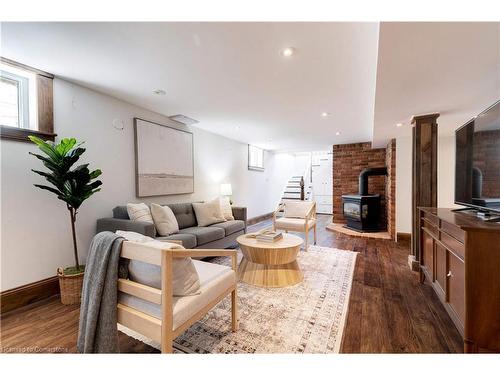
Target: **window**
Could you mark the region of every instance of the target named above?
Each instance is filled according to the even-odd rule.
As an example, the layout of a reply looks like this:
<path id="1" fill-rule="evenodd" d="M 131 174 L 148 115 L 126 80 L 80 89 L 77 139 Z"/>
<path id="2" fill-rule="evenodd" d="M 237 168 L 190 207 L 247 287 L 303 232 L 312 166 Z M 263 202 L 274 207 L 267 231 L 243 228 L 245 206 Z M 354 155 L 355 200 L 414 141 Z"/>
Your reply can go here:
<path id="1" fill-rule="evenodd" d="M 259 148 L 255 146 L 249 145 L 248 148 L 248 170 L 264 171 L 264 150 Z"/>
<path id="2" fill-rule="evenodd" d="M 6 64 L 0 64 L 0 125 L 29 129 L 37 129 L 37 119 L 34 115 L 36 112 L 36 81 L 36 75 L 10 66 Z"/>
<path id="3" fill-rule="evenodd" d="M 45 139 L 53 140 L 55 136 L 53 132 L 52 83 L 53 79 L 52 75 L 1 57 L 0 64 L 0 122 L 1 138 L 28 141 L 27 135 L 36 135 Z"/>

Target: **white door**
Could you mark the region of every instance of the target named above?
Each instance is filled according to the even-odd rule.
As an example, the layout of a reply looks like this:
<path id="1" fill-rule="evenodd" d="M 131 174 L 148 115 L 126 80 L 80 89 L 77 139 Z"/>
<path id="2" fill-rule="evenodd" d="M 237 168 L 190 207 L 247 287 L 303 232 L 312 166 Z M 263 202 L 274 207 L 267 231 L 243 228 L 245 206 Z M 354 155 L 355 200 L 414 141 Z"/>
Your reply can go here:
<path id="1" fill-rule="evenodd" d="M 332 177 L 333 173 L 332 168 L 332 154 L 325 154 L 313 159 L 313 167 L 312 180 L 314 192 L 314 198 L 316 202 L 318 213 L 329 214 L 333 214 L 333 184 Z"/>

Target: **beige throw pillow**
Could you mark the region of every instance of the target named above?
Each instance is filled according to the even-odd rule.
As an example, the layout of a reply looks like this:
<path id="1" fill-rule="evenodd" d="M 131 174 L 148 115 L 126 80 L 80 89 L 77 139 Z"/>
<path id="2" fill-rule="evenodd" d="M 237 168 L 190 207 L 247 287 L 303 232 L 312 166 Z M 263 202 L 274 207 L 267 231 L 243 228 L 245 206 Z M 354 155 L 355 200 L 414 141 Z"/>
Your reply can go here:
<path id="1" fill-rule="evenodd" d="M 127 206 L 127 210 L 130 220 L 135 221 L 143 221 L 151 223 L 154 223 L 151 214 L 149 207 L 144 203 L 140 203 L 136 204 L 132 203 L 128 203 Z"/>
<path id="2" fill-rule="evenodd" d="M 234 218 L 231 207 L 230 200 L 228 197 L 220 197 L 219 201 L 222 213 L 225 220 L 229 221 L 230 220 L 234 220 Z"/>
<path id="3" fill-rule="evenodd" d="M 222 213 L 220 204 L 218 198 L 211 201 L 203 203 L 192 203 L 198 224 L 198 226 L 202 227 L 217 223 L 226 221 Z"/>
<path id="4" fill-rule="evenodd" d="M 186 296 L 200 294 L 200 279 L 193 262 L 190 257 L 184 258 L 173 258 L 173 296 Z M 128 265 L 129 277 L 132 280 L 161 290 L 161 267 L 138 261 L 131 260 Z M 152 238 L 135 232 L 125 231 L 116 231 L 116 234 L 123 237 L 128 241 L 139 242 L 158 249 L 185 249 L 180 245 L 157 240 Z"/>
<path id="5" fill-rule="evenodd" d="M 158 234 L 162 236 L 167 236 L 179 232 L 179 228 L 177 220 L 175 216 L 170 207 L 158 205 L 153 203 L 151 206 L 151 214 Z"/>

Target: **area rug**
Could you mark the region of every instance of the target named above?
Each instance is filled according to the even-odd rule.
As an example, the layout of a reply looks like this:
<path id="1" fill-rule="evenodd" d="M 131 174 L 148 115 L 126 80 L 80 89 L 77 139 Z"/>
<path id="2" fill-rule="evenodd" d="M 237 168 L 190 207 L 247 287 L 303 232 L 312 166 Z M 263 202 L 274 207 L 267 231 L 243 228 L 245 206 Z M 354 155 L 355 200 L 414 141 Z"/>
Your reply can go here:
<path id="1" fill-rule="evenodd" d="M 198 353 L 336 353 L 340 351 L 347 314 L 356 258 L 356 252 L 316 246 L 310 246 L 308 253 L 302 250 L 298 257 L 298 262 L 304 274 L 304 281 L 294 286 L 282 288 L 262 288 L 240 282 L 238 286 L 238 295 L 240 326 L 236 333 L 231 332 L 230 301 L 226 298 L 203 318 L 175 340 L 175 347 L 185 352 Z M 159 349 L 159 344 L 147 340 L 122 327 L 120 330 Z M 216 263 L 229 265 L 229 258 L 221 257 L 210 260 Z"/>
<path id="2" fill-rule="evenodd" d="M 334 231 L 340 233 L 346 234 L 352 236 L 379 239 L 391 239 L 390 233 L 386 232 L 358 232 L 345 227 L 344 224 L 331 223 L 326 226 L 326 230 Z"/>

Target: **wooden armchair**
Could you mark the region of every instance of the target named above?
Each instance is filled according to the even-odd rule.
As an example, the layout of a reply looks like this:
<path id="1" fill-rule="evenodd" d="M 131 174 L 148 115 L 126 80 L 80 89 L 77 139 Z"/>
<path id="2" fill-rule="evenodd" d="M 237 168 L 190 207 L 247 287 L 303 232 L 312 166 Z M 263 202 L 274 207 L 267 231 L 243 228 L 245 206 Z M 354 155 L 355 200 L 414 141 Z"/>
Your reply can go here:
<path id="1" fill-rule="evenodd" d="M 316 219 L 316 203 L 311 201 L 298 201 L 296 202 L 288 201 L 285 203 L 281 203 L 273 214 L 273 230 L 283 230 L 288 233 L 288 231 L 301 232 L 305 233 L 305 250 L 308 251 L 308 244 L 309 230 L 313 228 L 314 236 L 314 243 L 315 245 L 317 240 Z M 277 218 L 277 214 L 284 208 L 284 217 Z"/>
<path id="2" fill-rule="evenodd" d="M 126 279 L 118 279 L 118 290 L 141 301 L 145 304 L 153 304 L 160 310 L 158 314 L 149 314 L 135 305 L 120 301 L 117 306 L 118 323 L 161 344 L 161 353 L 171 353 L 173 349 L 173 340 L 181 334 L 202 317 L 229 294 L 231 294 L 232 330 L 236 331 L 238 327 L 237 309 L 236 272 L 237 263 L 236 250 L 190 249 L 176 249 L 151 247 L 146 243 L 124 241 L 121 250 L 121 257 L 126 259 L 135 260 L 161 267 L 161 290 Z M 208 263 L 206 264 L 224 269 L 224 286 L 222 291 L 212 286 L 214 282 L 204 286 L 201 280 L 201 294 L 193 296 L 173 297 L 173 259 L 185 257 L 206 257 L 209 256 L 230 256 L 232 260 L 232 268 Z M 178 312 L 178 306 L 183 306 L 183 312 Z"/>

